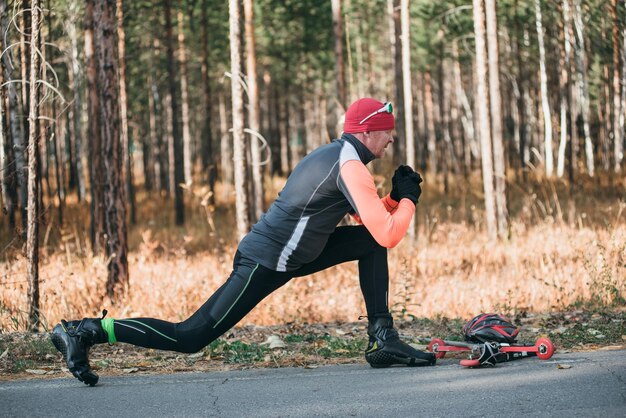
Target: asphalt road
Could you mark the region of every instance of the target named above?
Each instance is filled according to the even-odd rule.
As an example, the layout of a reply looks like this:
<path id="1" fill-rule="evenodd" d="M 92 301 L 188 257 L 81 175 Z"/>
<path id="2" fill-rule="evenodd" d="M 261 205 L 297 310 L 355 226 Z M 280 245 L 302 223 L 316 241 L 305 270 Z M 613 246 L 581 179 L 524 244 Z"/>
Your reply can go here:
<path id="1" fill-rule="evenodd" d="M 103 373 L 97 387 L 87 387 L 72 378 L 18 381 L 0 383 L 0 416 L 21 417 L 49 416 L 114 417 L 174 417 L 183 416 L 266 417 L 303 416 L 442 417 L 550 416 L 567 417 L 626 417 L 626 350 L 557 354 L 550 360 L 527 359 L 501 364 L 491 369 L 464 369 L 454 360 L 440 361 L 436 367 L 372 369 L 367 365 L 328 366 L 312 369 L 292 368 L 185 374 L 108 377 Z M 560 370 L 557 365 L 572 366 Z"/>

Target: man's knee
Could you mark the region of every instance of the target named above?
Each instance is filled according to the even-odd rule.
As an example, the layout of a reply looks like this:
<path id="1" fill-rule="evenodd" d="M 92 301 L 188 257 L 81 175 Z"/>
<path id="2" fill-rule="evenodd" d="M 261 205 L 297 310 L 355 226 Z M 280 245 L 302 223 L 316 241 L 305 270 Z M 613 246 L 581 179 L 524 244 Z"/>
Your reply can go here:
<path id="1" fill-rule="evenodd" d="M 208 330 L 201 333 L 185 331 L 186 332 L 177 332 L 177 339 L 179 346 L 179 351 L 183 353 L 195 353 L 200 351 L 216 339 L 217 339 L 217 336 L 214 336 L 212 332 Z"/>
<path id="2" fill-rule="evenodd" d="M 360 240 L 368 242 L 372 247 L 374 252 L 381 253 L 387 253 L 387 248 L 380 245 L 366 227 L 362 225 L 357 226 L 356 234 L 358 234 Z"/>
<path id="3" fill-rule="evenodd" d="M 178 351 L 185 353 L 195 353 L 201 350 L 215 340 L 220 335 L 216 335 L 214 328 L 215 320 L 199 320 L 198 315 L 176 325 L 176 337 L 179 347 Z"/>

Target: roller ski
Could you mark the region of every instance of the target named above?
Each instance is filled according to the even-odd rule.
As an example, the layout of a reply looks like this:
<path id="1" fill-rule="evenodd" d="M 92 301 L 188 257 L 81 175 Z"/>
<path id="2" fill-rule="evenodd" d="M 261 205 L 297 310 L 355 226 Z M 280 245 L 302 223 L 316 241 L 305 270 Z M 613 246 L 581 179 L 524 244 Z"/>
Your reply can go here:
<path id="1" fill-rule="evenodd" d="M 547 338 L 539 338 L 535 344 L 523 344 L 514 342 L 520 330 L 512 324 L 508 319 L 500 315 L 492 314 L 481 314 L 471 320 L 464 326 L 463 331 L 466 342 L 448 341 L 436 338 L 428 340 L 428 351 L 434 354 L 437 359 L 441 359 L 449 352 L 468 352 L 468 358 L 460 361 L 460 365 L 466 367 L 494 366 L 498 363 L 530 357 L 537 357 L 543 361 L 551 358 L 555 350 L 553 343 Z"/>
<path id="2" fill-rule="evenodd" d="M 444 358 L 447 352 L 468 352 L 468 359 L 461 360 L 460 365 L 467 367 L 494 366 L 498 363 L 536 356 L 540 359 L 545 360 L 551 358 L 554 352 L 554 344 L 547 338 L 540 338 L 534 345 L 522 344 L 513 344 L 493 342 L 473 343 L 450 341 L 434 338 L 428 343 L 428 351 L 432 352 L 437 359 Z"/>

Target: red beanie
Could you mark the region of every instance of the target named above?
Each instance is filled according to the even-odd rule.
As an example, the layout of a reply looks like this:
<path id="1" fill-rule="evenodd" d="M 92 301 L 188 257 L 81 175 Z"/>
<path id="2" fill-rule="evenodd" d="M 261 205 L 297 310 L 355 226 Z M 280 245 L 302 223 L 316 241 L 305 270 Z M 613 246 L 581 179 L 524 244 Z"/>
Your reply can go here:
<path id="1" fill-rule="evenodd" d="M 344 133 L 357 133 L 373 131 L 382 131 L 395 129 L 395 119 L 392 113 L 385 111 L 376 114 L 368 118 L 373 113 L 378 111 L 383 108 L 385 104 L 372 98 L 363 98 L 356 101 L 350 105 L 345 116 Z M 363 121 L 366 117 L 368 119 Z"/>

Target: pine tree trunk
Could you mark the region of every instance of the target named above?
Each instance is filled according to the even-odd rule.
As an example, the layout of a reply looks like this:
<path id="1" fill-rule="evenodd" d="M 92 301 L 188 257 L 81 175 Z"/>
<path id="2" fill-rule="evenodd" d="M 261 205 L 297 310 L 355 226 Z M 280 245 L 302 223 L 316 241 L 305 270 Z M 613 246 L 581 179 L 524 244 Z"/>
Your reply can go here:
<path id="1" fill-rule="evenodd" d="M 220 135 L 221 176 L 221 180 L 223 193 L 223 198 L 227 199 L 232 191 L 232 187 L 234 182 L 234 173 L 231 136 L 228 131 L 228 121 L 224 96 L 224 92 L 220 91 L 219 96 Z"/>
<path id="2" fill-rule="evenodd" d="M 205 109 L 204 125 L 202 143 L 202 162 L 203 168 L 206 173 L 210 190 L 212 193 L 209 202 L 215 204 L 215 186 L 217 178 L 217 165 L 216 158 L 213 146 L 212 125 L 213 116 L 213 104 L 209 72 L 211 61 L 209 57 L 209 50 L 208 46 L 209 42 L 208 17 L 207 10 L 209 7 L 209 0 L 204 0 L 202 11 L 202 65 L 201 69 L 203 89 L 203 94 Z"/>
<path id="3" fill-rule="evenodd" d="M 544 159 L 546 174 L 549 177 L 553 175 L 552 130 L 552 119 L 549 101 L 548 84 L 545 60 L 544 32 L 542 22 L 541 0 L 535 0 L 536 31 L 538 35 L 539 53 L 540 75 L 541 100 L 544 124 Z"/>
<path id="4" fill-rule="evenodd" d="M 128 112 L 126 78 L 125 38 L 124 21 L 123 0 L 116 0 L 116 11 L 119 59 L 119 97 L 121 138 L 122 146 L 123 173 L 122 177 L 125 181 L 126 192 L 130 209 L 130 219 L 132 225 L 136 224 L 136 207 L 132 155 L 130 151 L 130 145 L 128 127 Z"/>
<path id="5" fill-rule="evenodd" d="M 49 146 L 46 141 L 49 124 L 42 116 L 50 108 L 50 104 L 39 103 L 38 117 L 35 125 L 39 132 L 38 137 L 39 150 L 37 152 L 37 169 L 38 187 L 39 221 L 40 225 L 46 225 L 46 212 L 41 212 L 44 206 L 43 179 L 45 178 L 48 192 L 47 194 L 51 199 L 52 195 L 52 190 L 50 186 L 48 168 L 48 161 L 50 153 L 48 152 Z M 39 39 L 36 44 L 39 51 L 40 67 L 40 71 L 38 77 L 39 80 L 47 80 L 46 53 L 44 32 L 43 30 L 45 17 L 41 1 L 40 1 L 39 22 Z M 41 90 L 37 94 L 41 99 Z M 29 99 L 30 97 L 30 86 L 29 88 Z"/>
<path id="6" fill-rule="evenodd" d="M 386 10 L 387 30 L 388 44 L 390 49 L 388 54 L 386 54 L 387 58 L 387 72 L 388 86 L 386 91 L 394 91 L 396 64 L 396 41 L 394 13 L 394 0 L 387 0 L 387 5 Z"/>
<path id="7" fill-rule="evenodd" d="M 157 81 L 159 77 L 156 63 L 160 62 L 160 51 L 161 47 L 159 39 L 155 37 L 153 40 L 152 69 L 149 74 L 152 98 L 154 102 L 154 115 L 156 119 L 156 140 L 153 144 L 153 153 L 155 164 L 155 187 L 160 193 L 163 192 L 168 196 L 170 195 L 169 172 L 169 144 L 171 142 L 171 106 L 163 106 L 164 100 L 159 93 L 159 86 Z"/>
<path id="8" fill-rule="evenodd" d="M 519 41 L 519 36 L 515 36 L 516 44 L 516 63 L 519 69 L 520 75 L 520 79 L 519 83 L 520 89 L 518 101 L 519 135 L 520 139 L 519 154 L 519 162 L 522 173 L 522 177 L 525 183 L 527 176 L 527 170 L 528 154 L 527 150 L 530 139 L 530 124 L 528 99 L 529 95 L 528 91 L 529 87 L 528 72 L 525 67 L 526 54 L 522 55 L 522 45 L 528 50 L 528 31 L 524 29 L 521 44 Z M 516 22 L 519 22 L 520 17 L 516 14 Z M 518 24 L 517 31 L 519 33 L 520 29 Z M 517 0 L 516 2 L 516 12 L 517 14 Z"/>
<path id="9" fill-rule="evenodd" d="M 483 4 L 483 0 L 473 0 L 474 32 L 475 32 L 476 54 L 477 107 L 480 130 L 482 162 L 483 184 L 485 199 L 486 219 L 488 234 L 493 241 L 497 238 L 497 230 L 493 181 L 492 149 L 491 144 L 491 129 L 489 119 L 489 109 L 487 101 L 487 88 L 486 84 L 487 72 L 485 34 L 485 20 Z"/>
<path id="10" fill-rule="evenodd" d="M 66 117 L 57 118 L 57 113 L 56 104 L 54 101 L 47 106 L 51 108 L 52 118 L 57 123 L 53 124 L 39 121 L 40 131 L 39 137 L 42 138 L 39 157 L 41 164 L 39 170 L 45 165 L 44 171 L 48 190 L 48 196 L 52 196 L 48 176 L 48 158 L 51 153 L 47 150 L 51 143 L 54 162 L 57 195 L 58 201 L 58 220 L 59 226 L 63 226 L 64 220 L 64 211 L 66 194 L 65 181 L 65 170 L 63 160 L 65 153 L 65 139 Z M 47 60 L 46 56 L 52 56 L 51 50 L 51 46 L 54 41 L 46 38 L 41 28 L 39 40 L 41 47 L 40 46 L 41 59 L 44 64 Z M 48 9 L 48 36 L 52 37 L 52 26 L 51 11 Z M 41 65 L 41 77 L 44 81 L 48 79 L 46 65 Z M 44 21 L 43 12 L 41 12 L 40 20 Z M 43 199 L 40 204 L 43 208 Z M 50 137 L 48 141 L 48 133 Z"/>
<path id="11" fill-rule="evenodd" d="M 410 34 L 409 5 L 408 0 L 401 0 L 401 42 L 402 64 L 402 78 L 404 110 L 404 118 L 406 149 L 406 162 L 410 167 L 415 167 L 415 141 L 413 129 L 413 104 L 411 78 Z M 414 232 L 413 227 L 408 230 Z"/>
<path id="12" fill-rule="evenodd" d="M 167 175 L 168 196 L 174 195 L 176 191 L 175 162 L 175 155 L 174 134 L 175 127 L 173 123 L 174 119 L 174 110 L 172 106 L 172 97 L 168 84 L 168 89 L 163 98 L 162 107 L 164 110 L 166 127 L 164 131 L 165 137 L 163 147 L 164 163 L 164 167 L 166 167 Z"/>
<path id="13" fill-rule="evenodd" d="M 31 4 L 30 0 L 22 0 L 22 8 L 23 12 L 21 16 L 20 25 L 20 60 L 21 80 L 29 80 L 29 74 L 30 44 L 29 40 L 31 27 Z M 26 205 L 27 197 L 26 191 L 27 177 L 27 161 L 25 154 L 24 157 L 20 156 L 20 160 L 24 161 L 22 168 L 24 179 L 24 191 L 23 202 L 21 198 L 19 203 L 24 203 L 21 209 L 22 215 L 22 224 L 25 232 L 27 228 L 27 209 Z M 24 116 L 29 108 L 29 93 L 27 83 L 21 83 L 22 103 L 22 110 Z M 22 137 L 24 141 L 22 147 L 21 155 L 26 153 L 27 141 L 29 137 L 29 124 L 26 117 L 22 117 L 21 124 L 23 131 Z"/>
<path id="14" fill-rule="evenodd" d="M 594 177 L 595 169 L 593 150 L 593 146 L 591 138 L 589 122 L 589 91 L 586 66 L 586 50 L 584 36 L 584 26 L 582 18 L 581 4 L 581 0 L 574 0 L 574 20 L 576 32 L 576 64 L 577 76 L 578 94 L 580 105 L 580 113 L 582 117 L 587 171 L 590 177 Z"/>
<path id="15" fill-rule="evenodd" d="M 78 191 L 76 149 L 76 141 L 75 118 L 79 116 L 76 114 L 74 106 L 70 105 L 67 111 L 67 117 L 68 135 L 69 145 L 68 149 L 69 157 L 69 169 L 68 192 L 72 190 L 77 190 L 79 201 L 83 201 L 80 195 L 80 191 Z M 69 61 L 67 66 L 68 84 L 74 88 L 75 78 L 71 60 Z M 75 92 L 73 96 L 77 96 Z M 74 97 L 75 101 L 76 97 Z"/>
<path id="16" fill-rule="evenodd" d="M 115 0 L 97 0 L 94 9 L 94 37 L 97 74 L 97 82 L 100 107 L 100 131 L 104 181 L 103 188 L 105 214 L 106 254 L 108 261 L 107 294 L 112 298 L 122 292 L 127 291 L 129 282 L 127 234 L 126 224 L 125 187 L 123 176 L 124 154 L 122 147 L 119 94 L 118 63 L 119 57 L 116 27 Z"/>
<path id="17" fill-rule="evenodd" d="M 513 45 L 510 38 L 507 26 L 501 26 L 500 30 L 502 34 L 500 43 L 503 47 L 505 52 L 500 56 L 504 57 L 504 70 L 500 73 L 509 75 L 501 78 L 503 95 L 502 100 L 504 104 L 503 133 L 507 168 L 508 167 L 507 173 L 511 173 L 515 176 L 515 168 L 514 164 L 518 161 L 516 156 L 519 151 L 519 125 L 517 104 L 517 100 L 519 96 L 519 88 L 517 71 L 513 64 Z"/>
<path id="18" fill-rule="evenodd" d="M 12 74 L 12 54 L 11 49 L 7 49 L 8 45 L 8 37 L 0 36 L 0 45 L 4 52 L 0 66 L 4 80 L 7 84 L 2 89 L 6 88 L 6 98 L 4 94 L 0 95 L 2 102 L 2 106 L 7 106 L 8 128 L 6 132 L 6 157 L 13 165 L 12 169 L 2 171 L 3 183 L 12 185 L 2 189 L 6 193 L 5 206 L 8 210 L 10 226 L 15 227 L 15 212 L 18 207 L 27 208 L 27 187 L 24 169 L 24 140 L 20 129 L 21 123 L 18 117 L 18 98 Z M 1 0 L 0 5 L 0 25 L 1 33 L 6 33 L 9 24 L 8 17 L 8 6 L 6 0 Z"/>
<path id="19" fill-rule="evenodd" d="M 299 100 L 290 104 L 287 114 L 292 116 L 289 119 L 291 124 L 292 132 L 292 139 L 290 142 L 289 154 L 290 168 L 290 172 L 294 169 L 300 160 L 303 152 L 303 144 L 301 139 L 305 137 L 304 126 L 304 106 L 301 100 Z M 301 87 L 295 87 L 294 96 L 299 97 L 303 97 L 303 92 Z M 353 86 L 351 82 L 349 86 Z"/>
<path id="20" fill-rule="evenodd" d="M 39 96 L 39 86 L 37 82 L 40 75 L 40 67 L 39 56 L 35 47 L 30 47 L 29 94 L 29 114 L 28 119 L 29 129 L 28 152 L 29 161 L 28 168 L 28 219 L 27 242 L 28 274 L 29 288 L 28 286 L 29 329 L 36 332 L 40 324 L 39 299 L 39 203 L 38 199 L 40 180 L 37 166 L 38 162 L 39 140 L 37 127 Z M 33 0 L 31 4 L 31 17 L 32 21 L 30 42 L 35 46 L 39 45 L 41 11 L 38 0 Z"/>
<path id="21" fill-rule="evenodd" d="M 22 232 L 21 230 L 22 239 L 26 238 L 27 225 L 28 193 L 27 189 L 28 177 L 28 171 L 26 149 L 29 135 L 27 118 L 23 117 L 29 108 L 28 95 L 28 87 L 27 83 L 20 83 L 22 87 L 21 90 L 22 100 L 21 104 L 22 116 L 17 118 L 17 125 L 21 131 L 20 135 L 14 137 L 13 142 L 15 157 L 15 168 L 17 173 L 18 197 L 20 208 Z M 29 52 L 29 44 L 26 40 L 30 33 L 31 28 L 30 11 L 30 2 L 27 0 L 22 0 L 22 12 L 20 23 L 20 58 L 21 80 L 29 80 L 28 70 L 29 66 L 28 62 Z"/>
<path id="22" fill-rule="evenodd" d="M 623 145 L 624 143 L 624 137 L 626 134 L 625 129 L 626 107 L 626 27 L 624 27 L 622 31 L 622 42 L 623 44 L 621 56 L 622 60 L 622 79 L 621 86 L 622 84 L 621 97 L 621 106 L 620 104 L 621 111 L 619 117 L 618 127 L 620 135 L 619 139 Z M 624 5 L 625 10 L 626 8 L 626 0 L 625 0 Z"/>
<path id="23" fill-rule="evenodd" d="M 0 195 L 2 202 L 2 213 L 9 216 L 10 222 L 10 227 L 14 228 L 14 208 L 15 203 L 11 194 L 10 170 L 12 163 L 9 158 L 9 140 L 7 133 L 5 119 L 5 98 L 4 87 L 0 87 L 0 116 Z M 0 31 L 4 34 L 5 26 L 6 0 L 0 1 Z M 0 61 L 0 86 L 4 85 L 4 66 Z"/>
<path id="24" fill-rule="evenodd" d="M 619 127 L 619 116 L 621 112 L 620 103 L 621 96 L 620 75 L 620 53 L 621 47 L 619 30 L 620 26 L 617 10 L 618 0 L 611 0 L 611 16 L 613 24 L 612 27 L 613 65 L 613 77 L 612 81 L 613 91 L 613 117 L 612 121 L 613 127 L 614 149 L 614 164 L 613 171 L 618 174 L 621 170 L 621 164 L 623 160 L 623 139 Z"/>
<path id="25" fill-rule="evenodd" d="M 365 96 L 365 86 L 366 77 L 364 69 L 363 46 L 363 37 L 364 35 L 361 29 L 362 19 L 359 12 L 356 15 L 356 34 L 354 37 L 355 46 L 356 70 L 357 77 L 356 86 L 357 97 L 361 98 Z"/>
<path id="26" fill-rule="evenodd" d="M 175 220 L 177 225 L 183 225 L 185 220 L 183 193 L 183 188 L 180 186 L 185 182 L 184 175 L 183 149 L 178 124 L 178 115 L 176 83 L 176 74 L 175 69 L 173 28 L 171 16 L 171 0 L 165 0 L 164 4 L 165 10 L 167 63 L 169 83 L 169 92 L 171 115 L 171 122 L 172 140 L 170 148 L 173 152 L 171 154 L 170 163 L 174 165 L 169 169 L 171 176 L 173 172 L 173 180 L 170 178 L 170 185 L 173 186 L 173 191 L 175 199 Z"/>
<path id="27" fill-rule="evenodd" d="M 288 105 L 289 96 L 288 95 L 288 87 L 286 85 L 284 95 L 278 94 L 278 88 L 275 89 L 278 103 L 279 121 L 278 121 L 280 136 L 280 147 L 281 169 L 281 175 L 286 176 L 290 173 L 289 156 L 289 130 Z"/>
<path id="28" fill-rule="evenodd" d="M 341 0 L 332 0 L 331 4 L 333 20 L 333 30 L 335 41 L 335 70 L 337 78 L 337 94 L 339 102 L 345 110 L 347 106 L 346 99 L 345 74 L 345 70 L 343 56 L 343 24 L 341 4 Z"/>
<path id="29" fill-rule="evenodd" d="M 604 112 L 603 110 L 605 125 L 605 130 L 606 134 L 603 140 L 603 148 L 605 151 L 605 157 L 604 170 L 609 171 L 611 164 L 611 160 L 610 133 L 612 132 L 611 125 L 611 110 L 610 87 L 610 75 L 609 66 L 605 64 L 603 67 L 603 86 L 604 84 L 603 94 Z"/>
<path id="30" fill-rule="evenodd" d="M 580 95 L 580 78 L 575 79 L 575 71 L 572 65 L 574 63 L 568 63 L 566 69 L 568 73 L 568 80 L 569 84 L 566 91 L 562 91 L 561 94 L 566 94 L 568 99 L 570 112 L 569 118 L 570 132 L 570 143 L 569 156 L 568 179 L 569 183 L 567 203 L 567 208 L 568 222 L 571 224 L 575 222 L 575 217 L 576 209 L 573 195 L 575 188 L 575 179 L 578 163 L 578 148 L 579 146 L 577 122 L 579 113 L 584 113 L 583 107 L 579 105 L 585 101 Z M 581 45 L 572 32 L 572 22 L 576 27 L 576 13 L 575 0 L 570 4 L 568 0 L 563 1 L 564 24 L 567 38 L 569 38 L 574 48 L 577 67 L 579 67 L 581 55 L 579 49 Z M 574 6 L 572 11 L 570 5 Z M 580 103 L 576 102 L 578 97 Z"/>
<path id="31" fill-rule="evenodd" d="M 144 137 L 142 143 L 143 158 L 144 178 L 144 186 L 147 191 L 151 191 L 156 188 L 157 191 L 160 191 L 159 169 L 159 160 L 155 156 L 155 150 L 158 146 L 157 125 L 156 118 L 155 102 L 152 87 L 154 82 L 152 72 L 148 72 L 148 106 L 149 128 L 149 133 L 148 137 Z M 158 150 L 156 154 L 158 155 Z"/>
<path id="32" fill-rule="evenodd" d="M 609 154 L 610 154 L 607 136 L 608 136 L 607 124 L 603 109 L 605 104 L 604 100 L 597 100 L 596 105 L 598 125 L 598 158 L 602 168 L 605 172 L 609 170 L 610 162 Z M 608 87 L 605 82 L 601 93 Z M 603 94 L 602 98 L 604 98 Z"/>
<path id="33" fill-rule="evenodd" d="M 560 97 L 560 139 L 557 160 L 557 177 L 561 178 L 564 174 L 565 160 L 565 155 L 568 133 L 569 120 L 572 116 L 570 112 L 570 100 L 571 84 L 569 75 L 571 66 L 571 46 L 572 42 L 571 29 L 571 13 L 569 4 L 569 0 L 562 0 L 562 4 L 563 24 L 560 28 L 560 39 L 563 43 L 563 47 L 559 50 L 561 51 L 559 64 L 560 68 L 559 86 L 561 94 Z"/>
<path id="34" fill-rule="evenodd" d="M 508 212 L 506 196 L 506 161 L 502 128 L 502 103 L 500 87 L 499 52 L 497 34 L 497 21 L 495 0 L 485 0 L 486 12 L 488 52 L 489 81 L 491 121 L 493 149 L 493 158 L 495 178 L 495 192 L 496 214 L 498 234 L 501 239 L 506 239 L 508 236 Z"/>
<path id="35" fill-rule="evenodd" d="M 81 120 L 83 97 L 82 91 L 83 85 L 83 71 L 79 62 L 78 37 L 76 29 L 78 15 L 79 1 L 73 0 L 70 7 L 73 12 L 68 23 L 67 28 L 68 35 L 70 39 L 71 63 L 68 72 L 71 78 L 70 84 L 73 88 L 74 98 L 70 112 L 70 132 L 73 155 L 72 168 L 75 177 L 75 181 L 78 194 L 78 200 L 83 201 L 86 196 L 86 189 L 83 165 L 83 149 L 82 126 Z"/>
<path id="36" fill-rule="evenodd" d="M 318 78 L 316 81 L 317 92 L 319 92 L 315 95 L 316 101 L 316 118 L 317 126 L 316 126 L 318 138 L 318 146 L 321 146 L 330 142 L 330 138 L 329 137 L 326 129 L 326 125 L 327 102 L 322 92 L 323 86 L 322 80 Z"/>
<path id="37" fill-rule="evenodd" d="M 91 189 L 91 242 L 94 255 L 100 255 L 106 247 L 104 240 L 105 231 L 104 212 L 103 178 L 104 166 L 101 158 L 102 152 L 102 144 L 100 126 L 100 104 L 97 87 L 97 74 L 94 33 L 94 0 L 86 0 L 85 5 L 85 24 L 84 29 L 85 51 L 85 57 L 87 73 L 87 102 L 88 124 L 87 130 L 89 162 L 89 173 Z"/>
<path id="38" fill-rule="evenodd" d="M 403 76 L 402 81 L 403 88 L 404 120 L 406 148 L 406 163 L 411 167 L 415 168 L 415 141 L 413 121 L 413 104 L 411 78 L 410 36 L 409 0 L 401 0 L 401 36 L 402 58 L 402 72 Z M 415 237 L 415 216 L 413 216 L 407 234 L 411 237 Z"/>
<path id="39" fill-rule="evenodd" d="M 450 168 L 451 164 L 449 152 L 450 137 L 449 122 L 449 100 L 448 95 L 449 91 L 446 89 L 447 81 L 447 76 L 445 68 L 444 33 L 444 29 L 439 29 L 437 36 L 437 48 L 438 52 L 437 65 L 437 77 L 438 81 L 436 107 L 436 114 L 439 119 L 439 130 L 440 140 L 439 144 L 440 156 L 440 163 L 444 181 L 444 193 L 447 194 L 450 192 L 449 185 Z"/>
<path id="40" fill-rule="evenodd" d="M 314 137 L 314 128 L 313 126 L 315 117 L 313 115 L 315 107 L 311 98 L 310 98 L 308 94 L 303 98 L 303 112 L 305 116 L 304 119 L 305 141 L 305 153 L 307 154 L 313 151 L 317 146 L 316 141 Z"/>
<path id="41" fill-rule="evenodd" d="M 461 117 L 461 121 L 463 128 L 465 145 L 462 152 L 463 158 L 464 173 L 467 174 L 471 169 L 471 154 L 470 145 L 475 142 L 474 115 L 467 96 L 463 87 L 461 69 L 459 58 L 457 42 L 453 42 L 452 48 L 453 70 L 454 83 L 455 87 L 455 92 L 457 104 L 461 106 L 463 110 Z"/>
<path id="42" fill-rule="evenodd" d="M 457 100 L 457 96 L 453 92 L 455 91 L 454 78 L 454 62 L 448 57 L 445 62 L 446 80 L 445 87 L 448 100 L 449 116 L 449 120 L 450 142 L 449 146 L 453 168 L 455 174 L 460 174 L 462 169 L 459 163 L 459 159 L 462 155 L 462 140 L 460 118 L 460 104 Z"/>
<path id="43" fill-rule="evenodd" d="M 43 200 L 44 190 L 43 181 L 45 181 L 48 198 L 52 201 L 54 196 L 52 187 L 50 185 L 49 160 L 53 158 L 57 160 L 56 152 L 57 137 L 55 134 L 56 129 L 49 126 L 49 122 L 45 119 L 39 120 L 37 120 L 39 150 L 37 154 L 39 159 L 37 166 L 38 171 L 42 174 L 40 184 L 40 191 L 39 195 L 40 203 L 40 208 L 43 207 Z M 38 45 L 41 63 L 39 76 L 41 80 L 47 80 L 47 76 L 46 57 L 48 48 L 44 46 L 46 41 L 43 22 L 45 19 L 43 9 L 40 13 L 40 24 L 39 43 Z M 58 218 L 62 220 L 63 215 L 61 195 L 62 191 L 58 170 L 55 171 L 57 187 L 57 193 L 59 204 Z M 42 115 L 49 112 L 51 105 L 48 103 L 40 103 L 38 112 Z"/>
<path id="44" fill-rule="evenodd" d="M 460 170 L 455 149 L 455 141 L 458 136 L 458 131 L 456 125 L 458 121 L 458 113 L 455 104 L 455 98 L 452 93 L 453 88 L 452 85 L 453 79 L 450 61 L 445 50 L 445 33 L 441 30 L 440 59 L 440 85 L 439 89 L 441 98 L 440 113 L 443 153 L 444 174 L 445 190 L 447 191 L 449 187 L 449 177 L 453 174 L 458 174 Z"/>
<path id="45" fill-rule="evenodd" d="M 416 163 L 422 171 L 426 168 L 426 145 L 427 132 L 424 92 L 424 77 L 422 72 L 417 73 L 415 90 L 417 114 L 417 156 L 418 160 Z"/>
<path id="46" fill-rule="evenodd" d="M 191 143 L 189 104 L 188 79 L 187 70 L 187 58 L 185 42 L 184 27 L 184 17 L 181 9 L 177 11 L 178 29 L 178 42 L 179 50 L 178 57 L 180 68 L 181 99 L 183 138 L 184 182 L 189 186 L 192 182 L 192 166 Z"/>
<path id="47" fill-rule="evenodd" d="M 437 173 L 437 164 L 436 141 L 435 114 L 434 109 L 432 89 L 430 72 L 427 70 L 424 74 L 424 93 L 425 109 L 427 124 L 428 137 L 427 141 L 428 159 L 428 172 L 433 175 Z"/>
<path id="48" fill-rule="evenodd" d="M 58 208 L 58 218 L 59 226 L 63 226 L 64 220 L 65 193 L 64 180 L 63 159 L 62 142 L 64 141 L 64 137 L 60 134 L 61 130 L 55 128 L 60 128 L 63 126 L 58 120 L 56 126 L 51 126 L 49 130 L 54 154 L 55 166 L 55 172 L 57 195 L 59 205 Z M 52 116 L 53 120 L 57 120 L 56 111 L 53 103 L 53 114 Z M 46 142 L 46 129 L 42 129 L 41 138 L 42 136 Z M 43 76 L 45 80 L 45 70 Z M 43 58 L 45 61 L 45 56 Z"/>
<path id="49" fill-rule="evenodd" d="M 394 0 L 394 12 L 393 16 L 394 20 L 395 36 L 395 69 L 394 80 L 396 101 L 393 105 L 396 118 L 396 122 L 395 127 L 397 138 L 406 138 L 406 134 L 404 112 L 403 82 L 402 57 L 402 48 L 401 44 L 402 40 L 401 11 L 401 0 Z M 402 155 L 403 148 L 402 141 L 394 141 L 394 159 L 398 162 L 397 158 Z"/>
<path id="50" fill-rule="evenodd" d="M 524 111 L 524 92 L 527 81 L 526 71 L 522 62 L 522 46 L 520 39 L 522 36 L 521 23 L 520 25 L 521 18 L 519 14 L 519 7 L 518 0 L 515 0 L 514 6 L 515 14 L 515 36 L 512 37 L 515 41 L 515 64 L 517 65 L 518 73 L 518 83 L 517 85 L 519 89 L 516 93 L 517 105 L 517 111 L 518 131 L 516 135 L 519 139 L 518 154 L 520 171 L 523 173 L 527 173 L 522 154 L 526 140 L 526 115 Z"/>
<path id="51" fill-rule="evenodd" d="M 254 25 L 253 0 L 244 0 L 245 29 L 248 90 L 249 106 L 248 110 L 249 128 L 255 132 L 260 133 L 259 106 L 259 95 L 256 56 Z M 250 221 L 255 222 L 260 218 L 264 211 L 264 193 L 260 149 L 259 140 L 255 135 L 251 135 L 250 141 L 252 181 L 253 197 L 253 217 Z"/>
<path id="52" fill-rule="evenodd" d="M 352 52 L 351 39 L 352 35 L 351 24 L 351 16 L 347 11 L 344 16 L 346 50 L 347 56 L 348 75 L 346 96 L 347 94 L 347 103 L 353 103 L 356 99 L 356 91 L 354 79 L 354 75 L 352 57 Z M 342 0 L 344 3 L 344 10 L 352 11 L 351 0 Z M 297 153 L 297 150 L 293 149 L 291 151 Z M 292 164 L 294 162 L 292 158 Z"/>
<path id="53" fill-rule="evenodd" d="M 246 171 L 246 149 L 243 136 L 243 96 L 239 76 L 241 66 L 240 59 L 240 13 L 238 0 L 229 0 L 229 32 L 230 36 L 231 80 L 232 104 L 233 134 L 234 154 L 233 152 L 234 173 L 236 200 L 236 214 L 238 238 L 241 239 L 247 234 L 249 228 L 248 211 L 246 199 L 246 190 L 247 186 Z"/>

